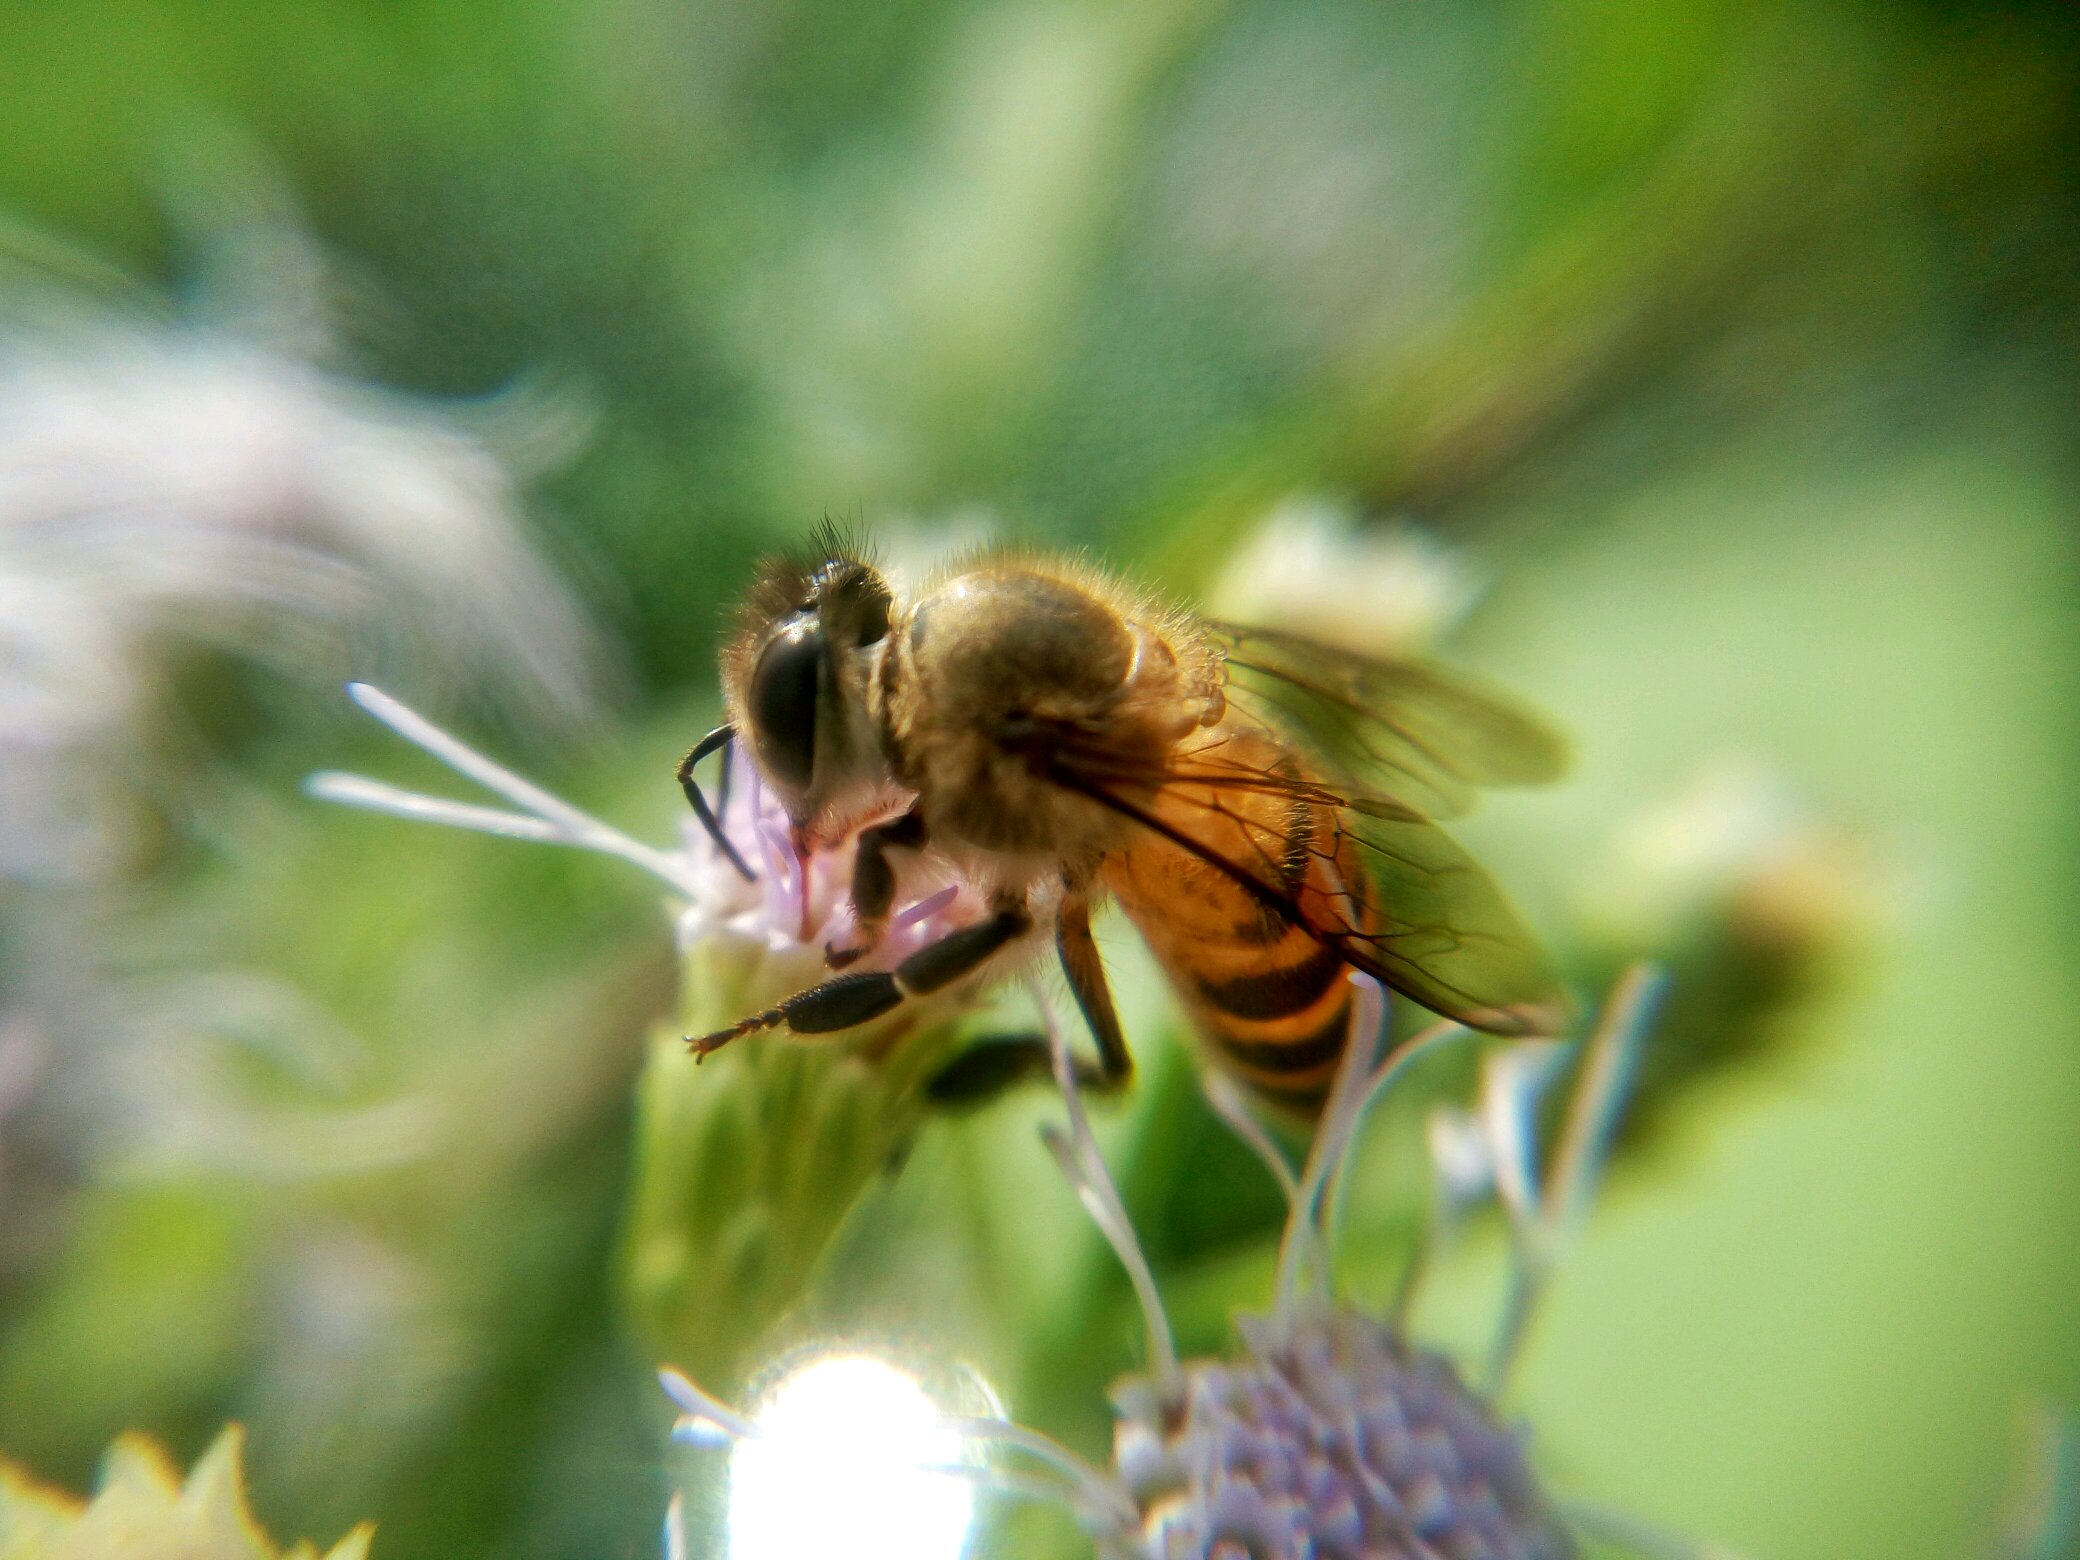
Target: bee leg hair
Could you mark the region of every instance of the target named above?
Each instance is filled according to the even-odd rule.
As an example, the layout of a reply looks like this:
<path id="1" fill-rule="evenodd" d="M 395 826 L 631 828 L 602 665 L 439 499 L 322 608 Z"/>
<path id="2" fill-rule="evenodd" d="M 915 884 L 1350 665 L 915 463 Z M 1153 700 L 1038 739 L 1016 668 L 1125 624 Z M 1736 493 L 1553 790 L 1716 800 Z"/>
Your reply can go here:
<path id="1" fill-rule="evenodd" d="M 850 888 L 850 900 L 856 924 L 855 938 L 851 946 L 826 945 L 826 964 L 833 969 L 844 969 L 877 945 L 893 903 L 897 879 L 887 856 L 891 847 L 919 848 L 927 843 L 928 836 L 922 812 L 915 804 L 900 816 L 864 829 L 859 835 Z"/>

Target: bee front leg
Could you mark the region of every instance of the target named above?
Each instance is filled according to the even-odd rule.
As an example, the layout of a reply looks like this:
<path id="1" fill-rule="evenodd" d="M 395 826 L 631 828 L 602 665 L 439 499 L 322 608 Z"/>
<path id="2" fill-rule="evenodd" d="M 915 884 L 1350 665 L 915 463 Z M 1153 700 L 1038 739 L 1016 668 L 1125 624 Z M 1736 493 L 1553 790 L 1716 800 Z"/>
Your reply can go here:
<path id="1" fill-rule="evenodd" d="M 891 847 L 919 848 L 927 843 L 927 831 L 922 811 L 915 805 L 896 818 L 866 828 L 859 836 L 850 888 L 850 900 L 856 924 L 855 941 L 849 946 L 826 945 L 826 964 L 833 969 L 844 969 L 877 946 L 893 905 L 896 877 L 887 855 Z"/>
<path id="2" fill-rule="evenodd" d="M 720 816 L 727 811 L 731 771 L 729 748 L 735 739 L 735 727 L 725 724 L 708 733 L 679 763 L 676 774 L 686 798 L 713 843 L 746 882 L 756 881 L 756 874 L 722 828 Z M 703 758 L 718 750 L 724 751 L 718 806 L 710 807 L 695 778 L 696 767 Z"/>
<path id="3" fill-rule="evenodd" d="M 909 998 L 933 993 L 978 970 L 987 960 L 1031 928 L 1031 917 L 1023 905 L 1001 907 L 987 920 L 957 930 L 909 955 L 893 972 L 862 972 L 837 976 L 722 1030 L 687 1041 L 700 1058 L 743 1036 L 783 1026 L 800 1035 L 836 1033 L 883 1016 Z"/>

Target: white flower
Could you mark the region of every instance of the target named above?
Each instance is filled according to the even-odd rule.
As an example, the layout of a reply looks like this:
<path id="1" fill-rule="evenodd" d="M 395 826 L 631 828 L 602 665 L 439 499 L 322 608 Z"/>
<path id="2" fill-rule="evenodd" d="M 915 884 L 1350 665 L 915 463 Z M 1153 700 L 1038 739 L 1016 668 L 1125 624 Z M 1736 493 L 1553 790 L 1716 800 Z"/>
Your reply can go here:
<path id="1" fill-rule="evenodd" d="M 1797 953 L 1817 952 L 1852 941 L 1886 919 L 1881 907 L 1911 901 L 1913 885 L 1900 880 L 1855 833 L 1823 815 L 1778 775 L 1756 763 L 1727 759 L 1701 770 L 1674 794 L 1630 818 L 1614 837 L 1608 870 L 1598 874 L 1584 907 L 1588 921 L 1614 943 L 1638 946 L 1688 930 L 1701 920 L 1718 923 L 1750 945 Z"/>
<path id="2" fill-rule="evenodd" d="M 1406 523 L 1367 526 L 1353 508 L 1319 495 L 1295 495 L 1271 510 L 1235 550 L 1209 596 L 1215 611 L 1225 618 L 1296 630 L 1363 655 L 1390 656 L 1423 653 L 1461 618 L 1480 593 L 1455 552 Z"/>
<path id="3" fill-rule="evenodd" d="M 235 337 L 194 327 L 142 327 L 108 322 L 0 338 L 0 873 L 79 875 L 121 851 L 106 813 L 114 780 L 147 767 L 133 758 L 151 716 L 164 649 L 173 641 L 226 644 L 307 666 L 326 658 L 349 628 L 402 640 L 418 662 L 469 668 L 527 701 L 571 716 L 585 707 L 597 646 L 580 613 L 527 544 L 515 483 L 500 460 L 439 407 L 379 391 Z"/>
<path id="4" fill-rule="evenodd" d="M 682 1036 L 712 1032 L 827 978 L 826 947 L 853 943 L 849 888 L 857 833 L 798 858 L 780 805 L 745 766 L 730 778 L 713 839 L 690 815 L 669 847 L 650 846 L 566 804 L 450 736 L 377 689 L 354 684 L 351 697 L 394 731 L 511 805 L 494 807 L 411 793 L 358 775 L 318 774 L 307 785 L 313 795 L 403 817 L 608 854 L 637 866 L 664 885 L 682 953 L 685 1025 L 655 1032 L 638 1086 L 635 1165 L 624 1245 L 623 1286 L 636 1322 L 659 1349 L 715 1379 L 733 1375 L 798 1298 L 847 1212 L 903 1153 L 930 1108 L 930 1085 L 961 1043 L 955 1024 L 975 996 L 970 982 L 910 1000 L 873 1022 L 797 1045 L 774 1037 L 738 1041 L 703 1060 Z M 897 909 L 884 936 L 858 967 L 881 970 L 987 913 L 983 897 L 927 853 L 897 862 Z"/>
<path id="5" fill-rule="evenodd" d="M 2080 1426 L 2071 1415 L 2037 1403 L 2028 1416 L 2023 1459 L 2012 1478 L 1998 1542 L 1990 1552 L 1998 1560 L 2059 1560 L 2072 1554 L 2075 1537 L 2080 1537 Z"/>
<path id="6" fill-rule="evenodd" d="M 57 290 L 0 292 L 0 909 L 17 976 L 0 1011 L 0 1058 L 34 1056 L 25 1100 L 0 1099 L 0 1217 L 17 1244 L 43 1225 L 80 1163 L 113 1151 L 137 1161 L 191 1156 L 256 1174 L 308 1174 L 326 1147 L 359 1165 L 409 1155 L 425 1133 L 408 1110 L 321 1114 L 292 1123 L 233 1112 L 213 1037 L 249 1019 L 287 1046 L 323 1047 L 328 1020 L 286 987 L 226 971 L 155 983 L 113 971 L 108 948 L 139 931 L 139 905 L 124 896 L 153 799 L 182 794 L 166 684 L 175 652 L 205 645 L 271 659 L 302 674 L 393 641 L 419 667 L 472 672 L 474 687 L 568 718 L 586 710 L 598 649 L 591 628 L 528 542 L 512 462 L 558 437 L 544 416 L 503 452 L 475 432 L 484 411 L 406 398 L 322 369 L 299 352 L 314 347 L 314 256 L 291 228 L 241 232 L 241 276 L 286 305 L 268 342 L 142 308 L 125 316 Z M 269 322 L 233 308 L 248 327 Z"/>
<path id="7" fill-rule="evenodd" d="M 717 822 L 739 858 L 753 866 L 750 880 L 689 813 L 675 842 L 663 848 L 647 845 L 563 802 L 461 742 L 378 688 L 350 684 L 349 697 L 393 731 L 519 809 L 515 811 L 421 795 L 360 776 L 328 772 L 312 776 L 306 787 L 313 796 L 395 815 L 527 840 L 593 850 L 631 863 L 665 884 L 682 953 L 707 952 L 734 968 L 740 984 L 768 999 L 791 994 L 825 977 L 825 947 L 849 943 L 852 926 L 849 889 L 857 834 L 798 858 L 792 846 L 785 813 L 748 764 L 738 765 L 732 748 L 722 762 L 730 767 Z M 859 968 L 891 968 L 921 947 L 986 915 L 983 899 L 943 862 L 927 857 L 899 863 L 899 906 L 885 936 Z M 935 996 L 907 1004 L 906 1021 L 943 1009 Z"/>

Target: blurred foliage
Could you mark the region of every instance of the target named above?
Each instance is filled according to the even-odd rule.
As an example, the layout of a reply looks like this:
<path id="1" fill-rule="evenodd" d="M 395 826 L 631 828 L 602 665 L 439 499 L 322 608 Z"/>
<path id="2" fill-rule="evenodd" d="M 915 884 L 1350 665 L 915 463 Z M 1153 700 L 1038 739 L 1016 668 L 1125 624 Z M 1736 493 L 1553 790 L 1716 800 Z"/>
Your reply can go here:
<path id="1" fill-rule="evenodd" d="M 691 1055 L 682 1036 L 710 1033 L 774 997 L 746 995 L 746 983 L 709 947 L 688 957 L 686 1011 L 652 1036 L 638 1091 L 635 1160 L 625 1255 L 629 1307 L 653 1356 L 721 1389 L 735 1390 L 765 1363 L 773 1325 L 800 1301 L 834 1236 L 862 1194 L 898 1168 L 928 1115 L 925 1083 L 956 1047 L 945 1026 L 902 1036 L 892 1053 L 876 1057 L 873 1046 L 738 1043 L 707 1059 Z M 802 987 L 797 973 L 782 997 Z"/>
<path id="2" fill-rule="evenodd" d="M 669 766 L 712 712 L 714 639 L 755 555 L 832 512 L 902 541 L 973 526 L 1098 551 L 1189 596 L 1295 492 L 1446 537 L 1487 592 L 1452 647 L 1554 710 L 1582 755 L 1564 789 L 1495 803 L 1466 827 L 1590 990 L 1641 951 L 1677 966 L 1653 1153 L 1626 1167 L 1534 1349 L 1521 1403 L 1567 1483 L 1758 1555 L 1935 1560 L 1982 1535 L 2015 1402 L 2080 1398 L 2075 906 L 2076 398 L 2076 40 L 2058 7 L 1536 0 L 1504 7 L 1321 0 L 906 0 L 899 4 L 87 0 L 0 12 L 0 323 L 77 314 L 294 340 L 330 372 L 421 396 L 523 479 L 534 537 L 628 658 L 589 732 L 527 715 L 508 689 L 390 658 L 391 681 L 601 815 L 657 839 L 680 822 Z M 379 648 L 249 662 L 191 642 L 167 653 L 118 872 L 88 895 L 0 882 L 0 1447 L 49 1482 L 84 1488 L 103 1445 L 134 1426 L 193 1458 L 231 1416 L 251 1425 L 254 1504 L 275 1532 L 334 1532 L 373 1516 L 382 1560 L 652 1554 L 663 1497 L 659 1406 L 616 1295 L 642 1039 L 677 999 L 657 896 L 613 864 L 317 809 L 295 793 L 308 769 L 349 765 L 418 782 L 333 691 Z M 1098 1453 L 1107 1381 L 1136 1363 L 1130 1295 L 1033 1140 L 1044 1099 L 924 1127 L 900 1176 L 874 1177 L 774 1330 L 920 1337 L 975 1364 L 1026 1421 Z M 1204 1110 L 1159 988 L 1123 928 L 1107 926 L 1142 1082 L 1102 1130 L 1191 1349 L 1217 1348 L 1234 1304 L 1262 1293 L 1277 1199 Z M 1814 869 L 1877 913 L 1800 919 L 1832 890 L 1735 873 L 1644 919 L 1617 837 L 1722 759 L 1778 776 L 1830 845 Z M 1384 1294 L 1420 1207 L 1414 1113 L 1467 1079 L 1445 1062 L 1371 1134 L 1347 1232 L 1355 1286 Z M 1494 1251 L 1478 1237 L 1424 1306 L 1439 1336 L 1477 1332 Z M 1018 1514 L 986 1553 L 1074 1555 L 1067 1524 Z"/>

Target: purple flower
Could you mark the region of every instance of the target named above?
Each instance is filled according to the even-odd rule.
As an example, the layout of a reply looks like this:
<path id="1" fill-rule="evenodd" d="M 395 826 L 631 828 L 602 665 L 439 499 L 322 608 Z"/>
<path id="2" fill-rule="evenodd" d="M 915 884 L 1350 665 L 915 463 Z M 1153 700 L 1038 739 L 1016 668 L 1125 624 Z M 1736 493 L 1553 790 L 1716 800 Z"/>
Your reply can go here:
<path id="1" fill-rule="evenodd" d="M 1116 1551 L 1175 1560 L 1227 1560 L 1228 1552 L 1271 1560 L 1475 1560 L 1557 1560 L 1576 1551 L 1530 1469 L 1521 1432 L 1503 1426 L 1443 1356 L 1413 1346 L 1393 1328 L 1351 1308 L 1308 1308 L 1283 1330 L 1258 1319 L 1244 1322 L 1240 1358 L 1185 1364 L 1183 1404 L 1168 1406 L 1153 1392 L 1126 1389 L 1116 1394 L 1115 1471 L 1140 1515 L 1139 1530 Z"/>

